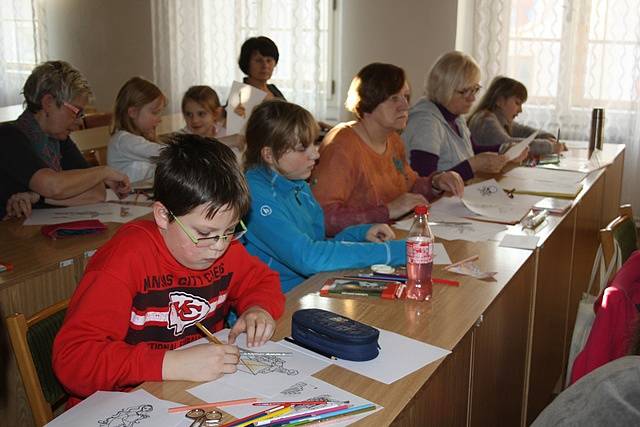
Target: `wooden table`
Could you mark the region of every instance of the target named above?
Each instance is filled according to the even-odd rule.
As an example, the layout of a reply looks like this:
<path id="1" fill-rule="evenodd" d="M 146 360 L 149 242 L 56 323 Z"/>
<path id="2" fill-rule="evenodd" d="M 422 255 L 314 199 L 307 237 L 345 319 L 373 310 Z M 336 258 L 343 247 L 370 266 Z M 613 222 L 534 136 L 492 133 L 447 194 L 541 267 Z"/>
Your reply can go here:
<path id="1" fill-rule="evenodd" d="M 480 242 L 444 241 L 447 251 L 454 261 L 477 253 L 481 255 L 479 265 L 485 270 L 499 272 L 494 283 L 458 276 L 461 287 L 435 286 L 432 302 L 424 303 L 341 297 L 320 297 L 317 293 L 324 279 L 336 273 L 325 273 L 315 276 L 288 293 L 286 313 L 278 323 L 275 339 L 290 334 L 290 315 L 298 308 L 320 307 L 453 351 L 450 355 L 390 385 L 385 385 L 335 366 L 328 367 L 315 376 L 386 407 L 357 425 L 527 425 L 551 399 L 553 391 L 566 369 L 566 356 L 578 299 L 590 271 L 598 242 L 597 230 L 616 215 L 620 195 L 624 146 L 605 145 L 605 154 L 615 160 L 607 169 L 591 173 L 570 210 L 561 217 L 550 217 L 537 233 L 540 237 L 539 248 L 533 251 L 499 247 L 496 241 Z M 71 294 L 82 273 L 88 255 L 107 240 L 120 225 L 111 223 L 106 235 L 50 241 L 39 234 L 39 227 L 22 227 L 16 221 L 0 223 L 0 260 L 14 263 L 16 271 L 0 274 L 0 308 L 2 317 L 14 311 L 22 311 L 28 315 Z M 12 425 L 29 426 L 32 422 L 12 356 L 2 331 L 1 357 L 7 393 L 0 399 L 0 415 Z M 144 388 L 163 398 L 188 404 L 200 402 L 184 391 L 195 384 L 184 382 L 144 383 Z M 434 273 L 436 277 L 455 278 L 437 266 Z M 509 227 L 509 233 L 526 233 L 517 225 Z"/>

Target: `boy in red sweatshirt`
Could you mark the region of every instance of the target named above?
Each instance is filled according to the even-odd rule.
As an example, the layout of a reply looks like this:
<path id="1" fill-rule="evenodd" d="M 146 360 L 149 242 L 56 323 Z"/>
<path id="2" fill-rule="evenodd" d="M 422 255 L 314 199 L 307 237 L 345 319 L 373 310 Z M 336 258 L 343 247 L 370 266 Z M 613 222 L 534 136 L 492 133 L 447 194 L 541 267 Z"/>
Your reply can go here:
<path id="1" fill-rule="evenodd" d="M 53 349 L 53 366 L 58 378 L 71 395 L 69 407 L 98 390 L 125 391 L 145 381 L 177 380 L 210 381 L 236 370 L 240 355 L 234 339 L 242 332 L 247 332 L 248 347 L 262 345 L 273 335 L 276 319 L 284 312 L 284 299 L 277 274 L 256 258 L 249 255 L 237 239 L 244 233 L 244 225 L 240 220 L 249 208 L 249 194 L 245 180 L 232 151 L 222 144 L 194 135 L 178 135 L 160 154 L 155 172 L 153 213 L 154 221 L 140 220 L 125 225 L 92 258 L 71 300 L 64 323 L 55 341 Z M 225 345 L 203 344 L 181 350 L 177 348 L 203 337 L 195 325 L 198 321 L 211 330 L 220 330 L 230 307 L 240 313 Z"/>

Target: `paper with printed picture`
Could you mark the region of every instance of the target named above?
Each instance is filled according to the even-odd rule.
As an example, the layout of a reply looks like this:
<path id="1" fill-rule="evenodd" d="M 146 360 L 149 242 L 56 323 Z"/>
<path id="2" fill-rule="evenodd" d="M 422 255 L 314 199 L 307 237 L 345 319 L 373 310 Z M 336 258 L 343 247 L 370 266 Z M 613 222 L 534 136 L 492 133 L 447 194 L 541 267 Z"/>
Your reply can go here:
<path id="1" fill-rule="evenodd" d="M 271 401 L 275 402 L 292 401 L 325 401 L 327 404 L 296 406 L 294 411 L 283 416 L 289 417 L 295 414 L 300 415 L 311 411 L 341 404 L 348 404 L 354 406 L 373 403 L 361 397 L 346 391 L 313 377 L 308 377 L 299 380 L 284 388 L 275 395 L 268 398 L 263 398 L 259 401 Z M 227 384 L 220 384 L 216 387 L 211 387 L 211 383 L 199 385 L 186 391 L 204 401 L 209 402 L 256 397 L 256 394 L 249 391 L 233 387 Z M 237 418 L 241 418 L 257 412 L 265 407 L 249 405 L 243 405 L 224 407 L 224 411 Z M 335 426 L 346 426 L 375 412 L 374 411 L 348 418 L 336 420 Z M 376 411 L 382 409 L 381 405 L 376 407 Z"/>
<path id="2" fill-rule="evenodd" d="M 250 85 L 236 81 L 234 81 L 231 87 L 226 108 L 227 118 L 226 127 L 227 135 L 244 134 L 246 123 L 253 109 L 262 102 L 267 95 L 267 93 Z"/>
<path id="3" fill-rule="evenodd" d="M 108 203 L 107 202 L 88 205 L 58 208 L 33 209 L 30 217 L 25 220 L 23 225 L 44 225 L 57 224 L 75 221 L 86 220 L 98 220 L 104 223 L 107 222 L 126 223 L 134 219 L 148 214 L 152 211 L 152 207 L 129 204 Z"/>
<path id="4" fill-rule="evenodd" d="M 461 200 L 465 207 L 474 213 L 477 219 L 494 222 L 510 224 L 514 224 L 520 221 L 531 209 L 531 207 L 541 199 L 540 197 L 527 197 L 515 196 L 511 198 L 504 192 L 502 187 L 493 179 L 473 184 L 465 187 L 465 193 Z"/>
<path id="5" fill-rule="evenodd" d="M 316 359 L 302 353 L 296 349 L 287 348 L 276 342 L 270 341 L 259 347 L 246 347 L 246 334 L 242 333 L 237 337 L 236 343 L 239 347 L 250 351 L 261 352 L 289 352 L 293 354 L 286 356 L 250 355 L 242 356 L 236 373 L 225 375 L 219 379 L 209 383 L 204 389 L 214 389 L 222 384 L 249 391 L 254 396 L 271 396 L 276 394 L 293 383 L 323 369 L 331 364 L 329 359 L 323 360 Z M 229 329 L 225 329 L 213 334 L 223 342 L 227 342 Z M 204 343 L 200 340 L 195 343 Z M 180 349 L 188 348 L 187 345 Z M 228 397 L 224 401 L 234 397 Z"/>
<path id="6" fill-rule="evenodd" d="M 533 141 L 537 135 L 539 131 L 537 130 L 526 138 L 512 146 L 504 153 L 509 162 L 519 157 L 522 153 Z"/>
<path id="7" fill-rule="evenodd" d="M 169 414 L 167 409 L 181 405 L 176 403 L 159 399 L 142 389 L 130 393 L 98 391 L 69 410 L 64 412 L 45 426 L 50 427 L 83 427 L 87 426 L 106 427 L 133 427 L 178 426 L 183 425 L 184 413 Z"/>
<path id="8" fill-rule="evenodd" d="M 439 213 L 430 215 L 430 227 L 435 237 L 446 240 L 462 240 L 474 242 L 490 240 L 494 240 L 497 234 L 507 229 L 506 225 L 487 222 L 473 220 L 469 218 L 457 217 Z M 405 220 L 394 223 L 392 227 L 409 231 L 413 221 L 413 217 Z M 439 199 L 433 206 L 444 203 L 443 199 Z M 472 215 L 474 213 L 463 207 L 468 215 Z M 461 203 L 458 198 L 457 203 Z"/>

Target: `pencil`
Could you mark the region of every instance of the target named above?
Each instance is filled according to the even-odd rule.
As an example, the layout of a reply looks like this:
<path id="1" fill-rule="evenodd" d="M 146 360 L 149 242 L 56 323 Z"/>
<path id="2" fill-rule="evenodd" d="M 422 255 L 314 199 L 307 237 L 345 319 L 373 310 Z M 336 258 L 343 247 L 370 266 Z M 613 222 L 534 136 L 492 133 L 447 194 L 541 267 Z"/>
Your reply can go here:
<path id="1" fill-rule="evenodd" d="M 225 345 L 216 337 L 203 325 L 199 322 L 196 322 L 195 325 L 203 332 L 210 342 L 220 345 Z M 242 364 L 248 369 L 250 369 L 249 368 L 246 363 L 242 358 L 242 354 L 241 354 L 239 359 Z"/>
<path id="2" fill-rule="evenodd" d="M 168 411 L 170 413 L 174 413 L 188 411 L 192 409 L 202 408 L 200 409 L 218 408 L 228 406 L 240 405 L 247 404 L 251 404 L 257 401 L 259 398 L 247 398 L 245 399 L 229 400 L 225 401 L 215 402 L 195 405 L 175 407 L 169 408 Z"/>
<path id="3" fill-rule="evenodd" d="M 467 262 L 474 261 L 478 259 L 479 259 L 479 255 L 474 255 L 457 262 L 456 262 L 444 267 L 445 270 L 458 266 Z"/>

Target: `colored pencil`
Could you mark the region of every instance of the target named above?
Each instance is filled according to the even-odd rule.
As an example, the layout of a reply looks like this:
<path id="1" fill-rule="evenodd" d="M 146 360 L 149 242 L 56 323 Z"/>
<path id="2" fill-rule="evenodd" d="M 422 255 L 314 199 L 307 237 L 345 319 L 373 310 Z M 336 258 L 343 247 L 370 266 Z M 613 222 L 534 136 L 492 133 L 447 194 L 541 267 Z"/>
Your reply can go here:
<path id="1" fill-rule="evenodd" d="M 349 404 L 344 404 L 342 405 L 334 406 L 318 409 L 301 412 L 286 416 L 263 421 L 256 423 L 256 427 L 260 427 L 264 426 L 273 427 L 285 426 L 290 423 L 294 421 L 299 420 L 302 418 L 307 418 L 311 416 L 315 416 L 333 412 L 338 411 L 349 408 Z"/>
<path id="2" fill-rule="evenodd" d="M 173 407 L 168 409 L 168 413 L 174 413 L 187 411 L 198 408 L 205 409 L 246 404 L 251 404 L 257 401 L 259 398 L 245 398 L 247 399 L 242 399 L 222 401 L 218 402 L 207 403 L 196 405 Z"/>
<path id="3" fill-rule="evenodd" d="M 322 400 L 319 401 L 303 401 L 281 402 L 256 402 L 251 404 L 254 406 L 268 406 L 289 405 L 314 405 L 325 404 L 329 402 Z"/>
<path id="4" fill-rule="evenodd" d="M 343 278 L 353 280 L 363 280 L 361 279 L 372 281 L 391 282 L 395 282 L 406 283 L 408 279 L 406 276 L 399 276 L 395 278 L 388 277 L 390 278 L 383 277 L 376 275 L 376 276 L 365 274 L 359 274 L 355 276 L 343 276 Z M 454 280 L 435 278 L 432 277 L 432 282 L 434 283 L 443 284 L 451 286 L 459 286 L 459 282 Z"/>
<path id="5" fill-rule="evenodd" d="M 365 404 L 363 405 L 355 406 L 350 408 L 334 412 L 308 418 L 293 422 L 285 425 L 288 426 L 294 426 L 303 425 L 322 422 L 329 419 L 333 419 L 348 416 L 354 415 L 376 409 L 376 404 Z"/>
<path id="6" fill-rule="evenodd" d="M 294 408 L 291 406 L 279 406 L 274 408 L 263 410 L 254 414 L 249 415 L 245 417 L 237 419 L 228 423 L 222 425 L 219 427 L 239 427 L 253 423 L 265 419 L 262 417 L 275 417 L 281 415 L 286 410 L 290 411 Z"/>
<path id="7" fill-rule="evenodd" d="M 474 261 L 478 259 L 479 259 L 479 255 L 474 255 L 444 267 L 445 270 L 455 267 L 467 262 Z"/>

